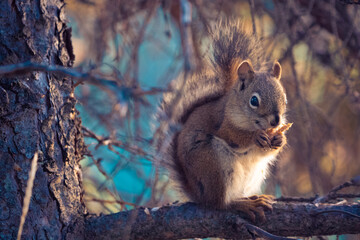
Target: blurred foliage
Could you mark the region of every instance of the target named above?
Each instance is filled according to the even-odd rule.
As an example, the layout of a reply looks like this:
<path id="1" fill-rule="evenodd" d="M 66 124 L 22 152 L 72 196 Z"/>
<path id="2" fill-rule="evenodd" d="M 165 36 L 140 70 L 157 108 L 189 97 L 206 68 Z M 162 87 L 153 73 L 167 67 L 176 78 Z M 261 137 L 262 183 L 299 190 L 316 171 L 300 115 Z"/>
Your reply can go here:
<path id="1" fill-rule="evenodd" d="M 85 134 L 89 152 L 82 164 L 84 176 L 85 198 L 87 206 L 91 212 L 114 212 L 137 205 L 154 206 L 177 200 L 168 184 L 166 174 L 153 163 L 154 154 L 152 147 L 154 133 L 159 125 L 156 113 L 162 91 L 168 91 L 168 85 L 185 67 L 186 56 L 184 49 L 189 42 L 182 30 L 182 1 L 67 0 L 67 10 L 70 23 L 73 27 L 73 42 L 76 58 L 75 64 L 91 72 L 105 74 L 122 87 L 120 92 L 112 91 L 103 86 L 91 86 L 85 83 L 77 87 L 76 94 L 79 101 L 78 106 L 85 128 L 97 137 Z M 288 95 L 288 121 L 295 123 L 288 133 L 289 143 L 274 167 L 264 189 L 267 194 L 302 196 L 327 193 L 331 188 L 360 174 L 360 78 L 359 74 L 360 44 L 360 21 L 359 6 L 342 4 L 338 1 L 312 0 L 283 1 L 259 0 L 251 1 L 192 0 L 188 2 L 192 7 L 192 35 L 191 42 L 194 53 L 196 68 L 200 68 L 204 57 L 210 50 L 208 46 L 208 28 L 220 18 L 241 18 L 250 29 L 256 29 L 256 36 L 264 40 L 266 53 L 273 59 L 278 59 L 283 68 L 282 80 Z M 252 9 L 248 3 L 255 3 Z"/>

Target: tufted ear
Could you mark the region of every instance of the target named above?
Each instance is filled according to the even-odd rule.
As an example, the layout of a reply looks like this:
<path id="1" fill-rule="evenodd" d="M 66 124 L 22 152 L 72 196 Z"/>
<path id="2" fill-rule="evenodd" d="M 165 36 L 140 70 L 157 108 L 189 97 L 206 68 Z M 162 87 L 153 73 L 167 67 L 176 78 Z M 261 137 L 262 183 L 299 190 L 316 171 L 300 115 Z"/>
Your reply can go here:
<path id="1" fill-rule="evenodd" d="M 241 81 L 241 86 L 240 90 L 244 90 L 245 88 L 254 77 L 255 73 L 252 65 L 250 61 L 249 60 L 245 60 L 239 64 L 237 71 L 238 75 L 238 80 Z"/>
<path id="2" fill-rule="evenodd" d="M 248 79 L 253 78 L 254 74 L 254 70 L 250 61 L 246 60 L 239 64 L 238 70 L 238 74 L 240 81 L 243 77 L 244 78 Z"/>
<path id="3" fill-rule="evenodd" d="M 271 74 L 276 80 L 280 80 L 281 76 L 282 70 L 280 63 L 277 61 L 275 61 L 273 65 Z"/>

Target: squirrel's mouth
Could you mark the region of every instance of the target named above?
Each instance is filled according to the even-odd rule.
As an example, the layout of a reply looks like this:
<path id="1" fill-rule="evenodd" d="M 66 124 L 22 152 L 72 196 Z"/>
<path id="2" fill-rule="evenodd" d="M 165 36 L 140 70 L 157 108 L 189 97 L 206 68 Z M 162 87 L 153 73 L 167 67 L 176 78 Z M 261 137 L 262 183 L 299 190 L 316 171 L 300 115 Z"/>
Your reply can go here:
<path id="1" fill-rule="evenodd" d="M 255 127 L 260 130 L 268 131 L 269 130 L 274 128 L 269 125 L 271 124 L 267 124 L 258 120 L 255 120 L 254 123 L 255 123 Z"/>
<path id="2" fill-rule="evenodd" d="M 261 130 L 267 130 L 265 129 L 267 128 L 262 126 L 260 121 L 256 120 L 254 122 L 257 128 Z"/>

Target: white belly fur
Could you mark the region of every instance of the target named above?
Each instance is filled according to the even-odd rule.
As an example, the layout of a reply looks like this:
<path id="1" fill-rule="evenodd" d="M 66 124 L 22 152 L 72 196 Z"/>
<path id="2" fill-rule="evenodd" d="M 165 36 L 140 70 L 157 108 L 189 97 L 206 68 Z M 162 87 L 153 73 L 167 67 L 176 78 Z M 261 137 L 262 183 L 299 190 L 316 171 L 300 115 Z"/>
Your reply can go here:
<path id="1" fill-rule="evenodd" d="M 234 164 L 233 171 L 233 177 L 226 189 L 225 204 L 229 203 L 239 198 L 246 197 L 256 194 L 259 194 L 261 186 L 265 179 L 268 173 L 268 168 L 270 164 L 274 162 L 277 154 L 277 151 L 264 156 L 259 156 L 258 152 L 249 153 L 240 157 Z"/>

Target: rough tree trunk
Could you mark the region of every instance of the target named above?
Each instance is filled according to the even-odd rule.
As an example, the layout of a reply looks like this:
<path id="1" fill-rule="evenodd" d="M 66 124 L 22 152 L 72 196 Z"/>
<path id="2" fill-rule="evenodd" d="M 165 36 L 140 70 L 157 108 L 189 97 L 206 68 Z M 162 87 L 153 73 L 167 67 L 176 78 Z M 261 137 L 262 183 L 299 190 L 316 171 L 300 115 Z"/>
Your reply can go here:
<path id="1" fill-rule="evenodd" d="M 82 239 L 84 232 L 84 218 L 85 208 L 81 201 L 82 191 L 79 164 L 83 149 L 83 142 L 80 130 L 80 122 L 75 109 L 75 100 L 72 93 L 72 80 L 67 77 L 40 72 L 26 73 L 0 77 L 0 239 L 12 239 L 16 238 L 20 220 L 23 200 L 31 162 L 35 152 L 39 151 L 39 162 L 35 180 L 31 202 L 24 228 L 22 239 Z M 71 31 L 66 26 L 64 16 L 64 2 L 60 0 L 10 0 L 0 2 L 0 65 L 11 64 L 28 61 L 53 65 L 71 66 L 74 58 L 71 43 Z"/>

